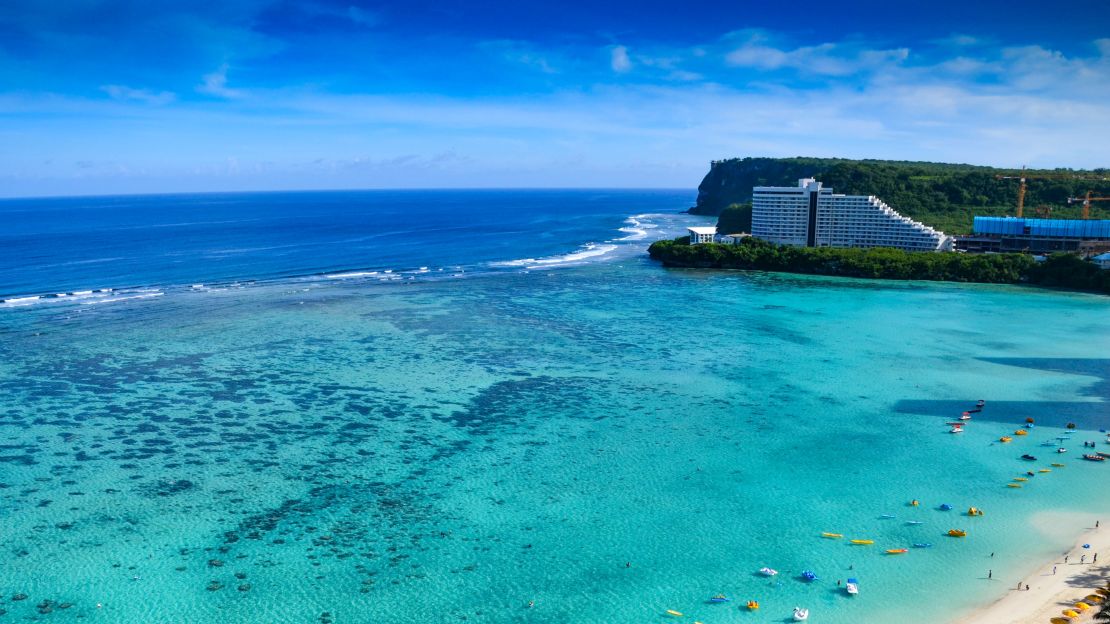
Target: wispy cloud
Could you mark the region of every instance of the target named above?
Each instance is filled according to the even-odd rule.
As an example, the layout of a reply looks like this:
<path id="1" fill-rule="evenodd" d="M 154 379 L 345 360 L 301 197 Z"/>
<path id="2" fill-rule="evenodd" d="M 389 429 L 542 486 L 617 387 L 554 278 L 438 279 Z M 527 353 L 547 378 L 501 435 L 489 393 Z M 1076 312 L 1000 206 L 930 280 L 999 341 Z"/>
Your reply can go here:
<path id="1" fill-rule="evenodd" d="M 515 40 L 495 40 L 480 42 L 477 47 L 481 50 L 489 52 L 510 63 L 523 65 L 538 69 L 541 73 L 554 74 L 559 71 L 550 59 L 550 55 L 536 50 L 534 46 L 527 42 Z"/>
<path id="2" fill-rule="evenodd" d="M 122 101 L 137 101 L 152 105 L 165 105 L 175 100 L 177 96 L 173 93 L 168 91 L 154 91 L 146 89 L 137 89 L 122 85 L 112 85 L 102 85 L 100 89 L 114 99 Z"/>
<path id="3" fill-rule="evenodd" d="M 632 62 L 629 56 L 629 52 L 627 47 L 622 45 L 616 45 L 611 48 L 610 53 L 610 66 L 613 71 L 619 73 L 626 73 L 632 69 Z"/>
<path id="4" fill-rule="evenodd" d="M 202 77 L 202 83 L 197 86 L 196 90 L 201 93 L 218 97 L 230 99 L 242 98 L 245 93 L 241 90 L 229 88 L 227 85 L 227 74 L 229 67 L 227 63 L 223 63 L 216 71 L 206 74 Z"/>
<path id="5" fill-rule="evenodd" d="M 862 48 L 854 45 L 828 42 L 817 45 L 791 48 L 782 48 L 771 45 L 763 33 L 750 33 L 742 44 L 726 54 L 725 59 L 730 66 L 769 70 L 791 69 L 799 72 L 830 76 L 847 76 L 879 69 L 905 61 L 910 55 L 909 48 L 875 49 Z"/>

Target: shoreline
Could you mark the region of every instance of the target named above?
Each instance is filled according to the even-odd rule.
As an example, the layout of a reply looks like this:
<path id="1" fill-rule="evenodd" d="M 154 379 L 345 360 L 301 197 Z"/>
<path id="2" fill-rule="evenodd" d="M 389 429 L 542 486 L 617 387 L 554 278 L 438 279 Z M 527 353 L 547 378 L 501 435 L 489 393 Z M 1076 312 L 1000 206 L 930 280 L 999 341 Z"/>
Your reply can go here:
<path id="1" fill-rule="evenodd" d="M 1016 584 L 1010 586 L 1006 594 L 992 602 L 963 613 L 951 620 L 949 624 L 968 624 L 986 622 L 993 624 L 1027 624 L 1031 622 L 1049 623 L 1051 618 L 1062 617 L 1063 611 L 1104 585 L 1110 578 L 1110 526 L 1104 529 L 1088 526 L 1067 551 L 1038 566 L 1033 572 L 1021 580 L 1021 586 L 1029 585 L 1029 591 L 1018 590 Z M 1092 608 L 1071 622 L 1091 622 L 1098 606 L 1092 604 Z M 1090 562 L 1094 555 L 1101 552 L 1105 559 L 1097 563 Z M 1083 549 L 1082 544 L 1090 544 L 1090 549 Z M 1086 563 L 1079 561 L 1086 554 Z M 1065 553 L 1068 557 L 1068 563 L 1064 563 Z"/>

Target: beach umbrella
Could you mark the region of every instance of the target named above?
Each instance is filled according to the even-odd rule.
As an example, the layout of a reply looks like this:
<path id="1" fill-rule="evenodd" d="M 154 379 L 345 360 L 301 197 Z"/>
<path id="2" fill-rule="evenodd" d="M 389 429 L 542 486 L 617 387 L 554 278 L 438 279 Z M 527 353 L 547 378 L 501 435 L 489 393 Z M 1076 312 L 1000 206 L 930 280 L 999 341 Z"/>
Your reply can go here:
<path id="1" fill-rule="evenodd" d="M 1085 611 L 1091 609 L 1090 605 L 1084 602 L 1078 602 L 1075 606 L 1078 610 L 1083 611 Z"/>
<path id="2" fill-rule="evenodd" d="M 1085 549 L 1089 549 L 1090 548 L 1090 544 L 1088 543 L 1086 543 L 1081 546 Z"/>
<path id="3" fill-rule="evenodd" d="M 1068 609 L 1063 611 L 1063 615 L 1064 615 L 1070 618 L 1077 618 L 1079 617 L 1079 613 L 1071 609 Z"/>

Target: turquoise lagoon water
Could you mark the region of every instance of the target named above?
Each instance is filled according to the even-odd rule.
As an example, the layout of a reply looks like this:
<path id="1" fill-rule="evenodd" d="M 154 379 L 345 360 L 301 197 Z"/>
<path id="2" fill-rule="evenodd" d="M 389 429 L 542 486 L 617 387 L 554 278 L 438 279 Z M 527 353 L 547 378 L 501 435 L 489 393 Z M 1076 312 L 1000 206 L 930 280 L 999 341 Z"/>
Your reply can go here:
<path id="1" fill-rule="evenodd" d="M 704 623 L 785 621 L 796 604 L 809 607 L 814 622 L 936 622 L 1000 595 L 1042 560 L 1067 547 L 1081 528 L 1110 511 L 1104 490 L 1110 467 L 1079 461 L 1080 439 L 1100 439 L 1108 421 L 1106 298 L 1017 288 L 875 282 L 659 268 L 636 243 L 606 260 L 571 267 L 401 282 L 296 280 L 236 288 L 189 291 L 100 305 L 56 305 L 2 310 L 0 448 L 0 587 L 6 619 L 64 622 L 662 622 L 667 608 Z M 1012 490 L 1003 485 L 1032 466 L 1018 458 L 1031 451 L 1039 468 L 1060 459 L 1041 443 L 1061 433 L 1060 414 L 1082 421 L 1066 465 Z M 981 397 L 989 403 L 962 435 L 948 435 L 944 422 Z M 1042 536 L 1030 521 L 1045 509 L 1064 512 L 1061 532 Z M 994 443 L 1030 415 L 1047 424 L 1008 445 Z M 869 548 L 819 538 L 823 530 L 876 541 Z M 857 576 L 863 593 L 849 599 L 835 582 Z M 898 557 L 880 553 L 917 542 L 934 544 Z M 981 519 L 958 515 L 971 504 L 987 510 Z M 764 565 L 782 572 L 773 582 L 755 574 Z M 717 592 L 735 598 L 730 605 L 705 604 Z M 967 539 L 946 538 L 948 528 L 967 528 Z M 821 576 L 810 584 L 796 578 L 806 568 Z M 741 608 L 748 598 L 762 602 L 758 613 Z"/>

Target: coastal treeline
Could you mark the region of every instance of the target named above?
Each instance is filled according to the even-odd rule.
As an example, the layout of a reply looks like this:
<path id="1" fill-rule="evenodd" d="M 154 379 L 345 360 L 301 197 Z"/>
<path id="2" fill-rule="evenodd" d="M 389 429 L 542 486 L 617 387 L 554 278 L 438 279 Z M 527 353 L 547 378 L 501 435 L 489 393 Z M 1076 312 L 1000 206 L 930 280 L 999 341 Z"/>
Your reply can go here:
<path id="1" fill-rule="evenodd" d="M 970 232 L 973 215 L 1006 215 L 1015 213 L 1018 180 L 997 180 L 996 175 L 1014 175 L 1014 171 L 972 165 L 902 161 L 797 158 L 738 158 L 715 162 L 699 186 L 697 203 L 690 213 L 723 216 L 726 209 L 733 213 L 727 219 L 743 219 L 744 204 L 750 202 L 753 186 L 794 186 L 799 178 L 814 177 L 838 193 L 875 195 L 904 215 L 951 234 Z M 1028 170 L 1025 175 L 1053 175 L 1062 177 L 1043 179 L 1032 177 L 1027 179 L 1026 216 L 1046 214 L 1044 207 L 1050 208 L 1052 218 L 1079 218 L 1081 210 L 1080 204 L 1068 204 L 1068 197 L 1080 197 L 1088 191 L 1104 196 L 1110 195 L 1110 170 Z M 1092 205 L 1091 218 L 1110 218 L 1110 210 L 1098 203 Z M 1107 178 L 1103 180 L 1076 179 L 1070 175 Z"/>
<path id="2" fill-rule="evenodd" d="M 688 237 L 654 242 L 649 249 L 650 256 L 667 266 L 682 267 L 754 270 L 877 279 L 918 280 L 1011 284 L 1024 283 L 1110 293 L 1110 271 L 1102 271 L 1092 263 L 1069 254 L 1054 255 L 1042 262 L 1036 262 L 1032 256 L 1021 254 L 973 254 L 914 252 L 885 248 L 860 249 L 856 248 L 802 247 L 775 244 L 750 237 L 735 245 L 713 244 L 690 245 Z"/>

